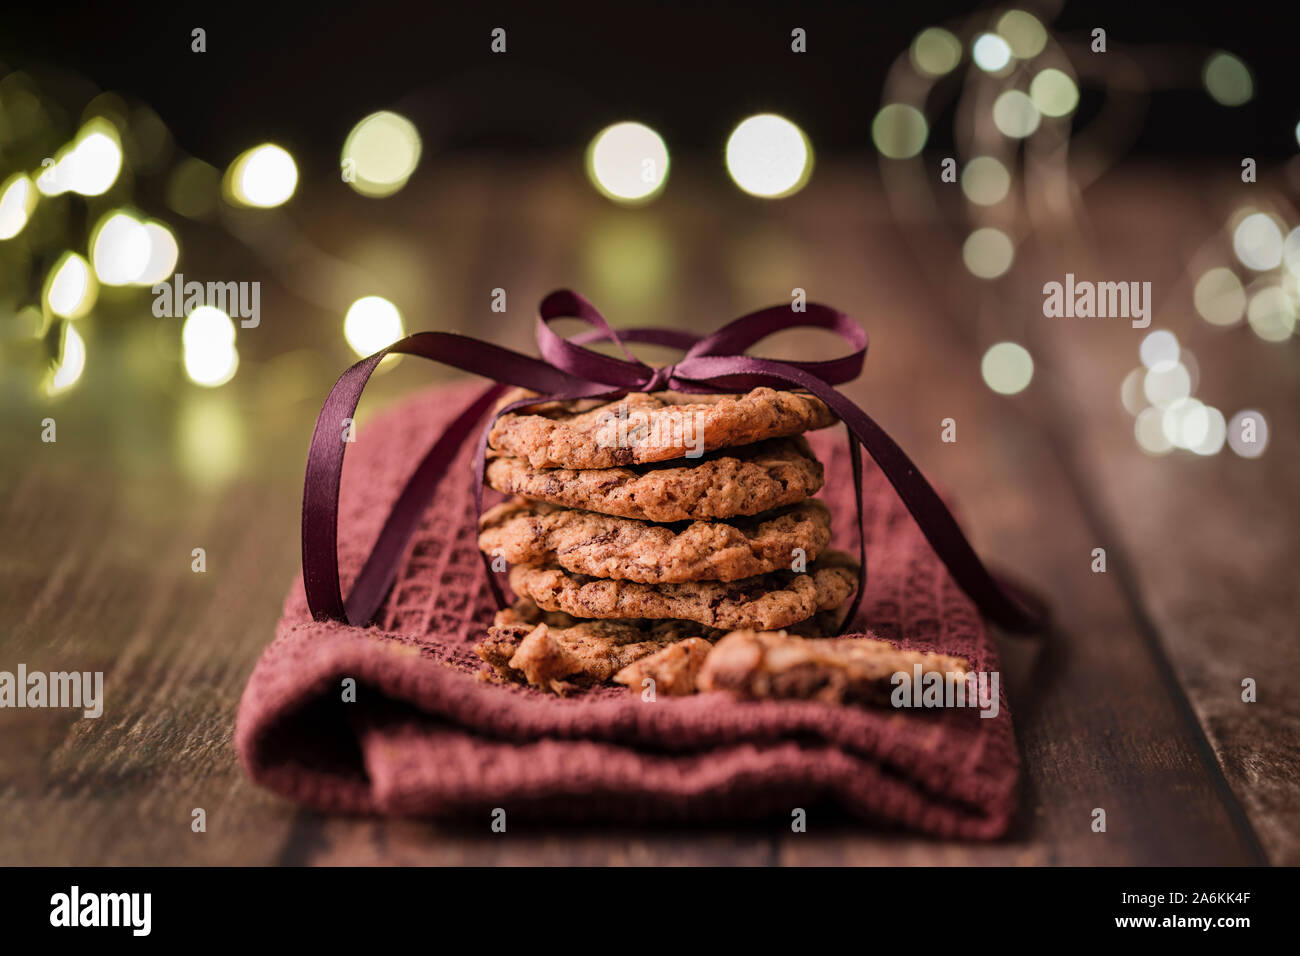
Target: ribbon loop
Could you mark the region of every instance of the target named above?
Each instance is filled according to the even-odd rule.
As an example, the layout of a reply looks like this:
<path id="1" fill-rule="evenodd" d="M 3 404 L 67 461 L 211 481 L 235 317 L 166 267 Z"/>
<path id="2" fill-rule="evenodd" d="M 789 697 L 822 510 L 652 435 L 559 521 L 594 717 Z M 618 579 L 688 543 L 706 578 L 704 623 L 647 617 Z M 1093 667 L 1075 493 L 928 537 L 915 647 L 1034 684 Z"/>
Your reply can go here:
<path id="1" fill-rule="evenodd" d="M 448 467 L 481 420 L 474 471 L 476 514 L 481 512 L 487 445 L 492 424 L 500 414 L 541 402 L 610 396 L 636 391 L 728 392 L 760 387 L 804 389 L 824 401 L 848 428 L 856 494 L 861 565 L 857 591 L 841 628 L 849 628 L 864 594 L 866 563 L 860 450 L 864 447 L 884 473 L 955 580 L 990 619 L 1009 630 L 1030 631 L 1044 629 L 1049 617 L 1044 603 L 1022 588 L 1002 583 L 985 568 L 941 499 L 898 445 L 869 416 L 834 388 L 860 375 L 869 343 L 866 331 L 843 312 L 811 302 L 803 313 L 782 305 L 753 312 L 704 337 L 681 330 L 651 327 L 615 330 L 585 297 L 564 289 L 543 298 L 536 325 L 539 359 L 454 333 L 418 332 L 353 365 L 336 381 L 318 417 L 308 456 L 304 488 L 302 537 L 304 585 L 309 606 L 316 620 L 338 620 L 362 627 L 370 622 L 393 583 L 408 545 Z M 403 488 L 346 600 L 342 596 L 337 559 L 338 504 L 344 451 L 342 423 L 351 417 L 374 368 L 388 354 L 411 354 L 490 378 L 494 383 L 475 397 L 429 449 Z M 773 333 L 805 328 L 828 330 L 849 344 L 851 353 L 825 361 L 785 362 L 742 354 Z M 686 353 L 677 363 L 653 367 L 632 356 L 628 341 L 670 347 Z M 557 333 L 550 324 L 561 318 L 574 318 L 591 327 L 569 339 Z M 501 396 L 512 384 L 536 394 L 500 405 Z M 597 342 L 611 342 L 626 358 L 608 356 L 584 346 Z M 486 575 L 499 606 L 504 606 L 504 597 L 485 554 Z"/>

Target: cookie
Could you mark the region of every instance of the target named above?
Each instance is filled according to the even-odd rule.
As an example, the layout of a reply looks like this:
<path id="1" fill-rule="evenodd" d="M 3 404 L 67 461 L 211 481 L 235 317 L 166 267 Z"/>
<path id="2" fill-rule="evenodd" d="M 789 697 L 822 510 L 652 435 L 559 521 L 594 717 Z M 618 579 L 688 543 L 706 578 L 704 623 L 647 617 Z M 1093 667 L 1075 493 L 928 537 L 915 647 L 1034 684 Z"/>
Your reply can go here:
<path id="1" fill-rule="evenodd" d="M 514 566 L 508 578 L 516 595 L 530 599 L 543 609 L 564 612 L 581 618 L 616 619 L 634 618 L 687 620 L 718 628 L 768 630 L 779 629 L 810 618 L 819 611 L 831 611 L 844 603 L 857 587 L 857 562 L 843 552 L 827 551 L 803 573 L 781 571 L 730 582 L 698 582 L 663 584 L 649 584 L 601 579 L 575 574 L 553 566 Z"/>
<path id="2" fill-rule="evenodd" d="M 562 695 L 581 687 L 604 681 L 637 660 L 685 640 L 694 640 L 699 626 L 679 621 L 648 622 L 600 621 L 576 621 L 561 627 L 543 622 L 533 623 L 513 622 L 499 614 L 497 622 L 474 650 L 504 680 L 527 684 Z"/>
<path id="3" fill-rule="evenodd" d="M 788 509 L 756 517 L 668 526 L 531 502 L 518 498 L 486 511 L 480 522 L 479 549 L 503 557 L 512 564 L 553 564 L 576 574 L 651 584 L 697 581 L 732 581 L 791 567 L 794 560 L 812 561 L 825 548 L 830 536 L 830 513 L 823 503 L 810 499 Z"/>
<path id="4" fill-rule="evenodd" d="M 492 451 L 527 460 L 533 468 L 601 469 L 689 457 L 695 458 L 716 449 L 795 435 L 834 424 L 836 417 L 821 400 L 810 394 L 759 388 L 742 395 L 687 395 L 669 392 L 631 393 L 618 400 L 580 400 L 544 403 L 500 416 L 490 429 L 489 444 Z M 528 397 L 532 393 L 518 389 L 503 397 L 503 404 Z"/>
<path id="5" fill-rule="evenodd" d="M 613 681 L 627 686 L 635 693 L 641 693 L 645 687 L 645 680 L 652 680 L 656 696 L 685 696 L 696 692 L 697 676 L 713 648 L 709 641 L 699 638 L 688 638 L 669 645 L 626 666 L 614 675 Z"/>
<path id="6" fill-rule="evenodd" d="M 711 649 L 696 674 L 695 685 L 699 691 L 725 690 L 746 699 L 793 698 L 840 704 L 890 705 L 894 674 L 901 671 L 911 675 L 919 663 L 923 673 L 955 674 L 970 671 L 967 660 L 943 655 L 901 650 L 884 641 L 866 638 L 807 639 L 783 632 L 773 633 L 734 631 L 721 639 Z"/>
<path id="7" fill-rule="evenodd" d="M 823 469 L 801 436 L 720 450 L 683 465 L 675 463 L 596 469 L 537 469 L 523 458 L 497 457 L 487 462 L 486 483 L 498 491 L 559 505 L 632 519 L 665 522 L 746 516 L 794 504 L 814 495 L 823 485 Z"/>

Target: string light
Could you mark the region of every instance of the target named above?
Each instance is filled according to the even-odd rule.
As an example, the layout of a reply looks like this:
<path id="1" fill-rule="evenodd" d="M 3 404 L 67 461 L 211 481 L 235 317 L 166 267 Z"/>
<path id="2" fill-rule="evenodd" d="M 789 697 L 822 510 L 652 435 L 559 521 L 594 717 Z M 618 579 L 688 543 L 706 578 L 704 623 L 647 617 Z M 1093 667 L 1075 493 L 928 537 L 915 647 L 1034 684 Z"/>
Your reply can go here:
<path id="1" fill-rule="evenodd" d="M 665 187 L 669 169 L 669 154 L 662 137 L 651 128 L 640 123 L 628 121 L 609 125 L 594 137 L 586 152 L 586 166 L 589 179 L 603 195 L 617 202 L 629 205 L 643 203 L 657 196 Z"/>
<path id="2" fill-rule="evenodd" d="M 295 191 L 298 179 L 297 167 L 291 155 L 280 146 L 268 143 L 253 148 L 243 153 L 232 163 L 228 172 L 228 194 L 238 204 L 259 208 L 270 208 L 278 206 L 289 200 Z"/>
<path id="3" fill-rule="evenodd" d="M 54 315 L 70 319 L 82 318 L 94 305 L 97 295 L 97 285 L 89 263 L 77 253 L 67 252 L 60 258 L 51 272 L 44 293 L 47 306 Z"/>
<path id="4" fill-rule="evenodd" d="M 404 187 L 418 165 L 422 150 L 422 142 L 416 127 L 407 118 L 390 111 L 381 111 L 365 116 L 350 132 L 343 146 L 341 161 L 344 181 L 358 193 L 373 198 L 389 197 Z"/>
<path id="5" fill-rule="evenodd" d="M 783 117 L 771 113 L 752 116 L 741 122 L 732 133 L 726 145 L 726 165 L 733 180 L 745 193 L 764 198 L 780 198 L 790 196 L 802 189 L 810 177 L 812 166 L 812 148 L 800 127 Z"/>
<path id="6" fill-rule="evenodd" d="M 356 300 L 347 311 L 344 323 L 344 338 L 358 355 L 366 357 L 386 347 L 404 336 L 404 327 L 401 313 L 393 303 L 382 297 L 372 295 Z"/>

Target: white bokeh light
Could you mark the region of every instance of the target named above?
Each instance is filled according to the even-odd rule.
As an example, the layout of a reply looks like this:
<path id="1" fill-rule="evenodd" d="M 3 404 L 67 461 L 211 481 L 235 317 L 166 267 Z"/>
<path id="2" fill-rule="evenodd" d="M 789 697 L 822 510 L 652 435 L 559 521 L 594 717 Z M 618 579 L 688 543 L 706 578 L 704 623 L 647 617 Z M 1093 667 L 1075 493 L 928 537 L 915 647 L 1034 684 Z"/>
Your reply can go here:
<path id="1" fill-rule="evenodd" d="M 355 301 L 346 313 L 344 325 L 344 334 L 348 343 L 358 355 L 365 357 L 376 353 L 404 336 L 404 327 L 401 313 L 393 303 L 379 296 L 367 296 Z"/>
<path id="2" fill-rule="evenodd" d="M 653 129 L 640 123 L 627 121 L 614 124 L 601 131 L 593 140 L 588 150 L 587 163 L 589 178 L 603 195 L 618 202 L 635 203 L 646 201 L 661 192 L 666 184 L 669 168 L 669 155 L 663 139 Z"/>
<path id="3" fill-rule="evenodd" d="M 776 114 L 760 114 L 743 120 L 731 134 L 726 145 L 726 164 L 732 178 L 740 188 L 751 195 L 766 198 L 780 198 L 797 192 L 807 181 L 811 173 L 812 153 L 806 137 L 794 123 Z"/>

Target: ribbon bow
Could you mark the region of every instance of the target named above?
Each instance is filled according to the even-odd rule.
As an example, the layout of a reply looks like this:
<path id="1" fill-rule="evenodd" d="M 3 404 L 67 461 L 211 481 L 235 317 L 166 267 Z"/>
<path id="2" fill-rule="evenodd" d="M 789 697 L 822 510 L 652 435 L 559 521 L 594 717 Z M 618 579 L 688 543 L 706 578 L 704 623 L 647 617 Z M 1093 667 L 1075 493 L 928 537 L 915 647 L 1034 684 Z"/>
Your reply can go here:
<path id="1" fill-rule="evenodd" d="M 369 623 L 393 583 L 407 545 L 453 458 L 495 402 L 511 386 L 521 386 L 541 395 L 506 404 L 497 415 L 542 402 L 667 390 L 689 393 L 738 392 L 760 387 L 805 389 L 825 402 L 848 427 L 857 511 L 860 565 L 858 587 L 843 626 L 850 627 L 865 589 L 866 559 L 863 529 L 861 447 L 868 449 L 955 580 L 991 620 L 1010 631 L 1040 631 L 1049 619 L 1044 605 L 1026 591 L 992 575 L 981 562 L 943 502 L 909 458 L 875 421 L 834 388 L 859 376 L 868 346 L 867 332 L 847 315 L 824 305 L 809 303 L 806 312 L 795 314 L 787 304 L 755 311 L 704 337 L 680 330 L 650 327 L 615 331 L 588 301 L 574 292 L 560 289 L 542 300 L 536 330 L 540 359 L 456 333 L 424 332 L 412 334 L 353 365 L 341 375 L 323 404 L 310 445 L 304 489 L 302 536 L 304 583 L 308 604 L 316 620 L 340 620 L 359 627 Z M 378 363 L 389 354 L 416 355 L 491 379 L 495 383 L 477 395 L 430 448 L 403 487 L 345 602 L 340 586 L 337 559 L 338 502 L 344 452 L 343 424 L 351 419 L 367 381 Z M 834 332 L 853 349 L 848 355 L 825 361 L 783 362 L 741 354 L 770 334 L 796 328 L 817 328 Z M 626 348 L 629 341 L 684 350 L 680 362 L 656 368 L 637 360 Z M 476 514 L 481 511 L 486 449 L 494 415 L 480 431 L 475 467 Z M 564 317 L 580 319 L 593 328 L 569 339 L 553 331 L 550 323 Z M 604 355 L 583 346 L 596 340 L 613 342 L 625 358 Z M 500 607 L 505 601 L 485 556 L 489 582 Z"/>

